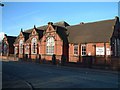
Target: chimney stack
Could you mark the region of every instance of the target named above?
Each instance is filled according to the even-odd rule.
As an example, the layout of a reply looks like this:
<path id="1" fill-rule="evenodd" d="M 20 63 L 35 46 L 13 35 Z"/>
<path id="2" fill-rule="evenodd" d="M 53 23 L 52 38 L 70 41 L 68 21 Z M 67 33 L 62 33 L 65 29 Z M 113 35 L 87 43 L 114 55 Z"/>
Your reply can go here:
<path id="1" fill-rule="evenodd" d="M 53 25 L 53 22 L 48 22 L 48 25 Z"/>
<path id="2" fill-rule="evenodd" d="M 36 26 L 34 24 L 34 29 L 36 29 Z"/>
<path id="3" fill-rule="evenodd" d="M 80 25 L 84 24 L 84 22 L 81 22 Z"/>

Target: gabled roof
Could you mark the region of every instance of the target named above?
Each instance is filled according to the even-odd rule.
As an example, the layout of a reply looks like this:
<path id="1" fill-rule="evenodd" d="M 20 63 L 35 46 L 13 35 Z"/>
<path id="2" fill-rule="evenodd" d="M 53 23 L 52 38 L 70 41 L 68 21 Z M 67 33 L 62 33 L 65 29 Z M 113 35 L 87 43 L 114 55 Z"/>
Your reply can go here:
<path id="1" fill-rule="evenodd" d="M 109 19 L 111 20 L 106 20 L 94 22 L 88 23 L 83 23 L 76 25 L 71 26 L 67 23 L 65 21 L 57 22 L 52 24 L 53 27 L 64 42 L 75 43 L 88 43 L 92 42 L 90 43 L 94 42 L 92 43 L 99 42 L 109 42 L 114 30 L 114 26 L 116 22 L 116 19 Z M 45 26 L 36 27 L 36 30 L 39 35 L 39 39 L 43 36 L 43 32 L 47 30 L 48 25 L 43 25 Z M 29 37 L 30 32 L 31 33 L 34 28 L 31 29 L 27 30 L 26 29 L 23 33 L 23 34 L 25 38 L 26 41 Z"/>
<path id="2" fill-rule="evenodd" d="M 12 47 L 14 42 L 16 41 L 14 40 L 18 37 L 12 36 L 8 36 L 5 34 L 6 37 L 10 47 Z"/>
<path id="3" fill-rule="evenodd" d="M 52 25 L 55 30 L 55 27 L 57 27 L 57 30 L 56 30 L 59 35 L 61 38 L 62 39 L 66 42 L 68 41 L 67 38 L 66 32 L 66 28 L 64 28 L 70 25 L 66 22 L 64 21 L 60 21 L 62 22 L 57 22 Z M 36 30 L 39 35 L 39 39 L 42 38 L 44 30 L 45 32 L 46 30 L 48 26 L 49 25 L 43 25 L 45 26 L 36 27 Z M 31 33 L 33 29 L 34 28 L 27 30 L 26 30 L 23 32 Z M 27 40 L 27 43 L 31 41 L 29 40 Z"/>
<path id="4" fill-rule="evenodd" d="M 90 23 L 81 24 L 70 26 L 67 27 L 69 34 L 68 39 L 70 43 L 81 43 L 96 42 L 109 42 L 113 32 L 113 27 L 115 23 L 115 19 L 110 19 L 112 20 L 107 20 L 101 21 Z"/>
<path id="5" fill-rule="evenodd" d="M 44 30 L 41 30 L 35 27 L 35 24 L 34 27 L 32 30 L 35 29 L 36 33 L 37 32 L 39 39 L 37 40 L 40 40 L 42 38 Z M 31 39 L 29 37 L 26 41 L 26 43 L 30 43 L 31 41 Z M 31 30 L 30 37 L 32 35 L 32 31 Z"/>
<path id="6" fill-rule="evenodd" d="M 43 25 L 45 26 L 36 27 L 36 30 L 40 30 L 43 31 L 41 30 L 46 30 L 47 29 L 47 25 Z M 25 30 L 24 32 L 29 33 L 31 33 L 34 28 L 30 28 L 32 29 Z M 38 32 L 39 32 L 39 31 L 38 31 Z"/>
<path id="7" fill-rule="evenodd" d="M 17 44 L 18 42 L 19 37 L 18 37 L 14 40 L 16 41 L 12 44 Z"/>
<path id="8" fill-rule="evenodd" d="M 62 40 L 66 43 L 68 43 L 67 35 L 66 30 L 67 32 L 67 29 L 61 26 L 56 25 L 52 25 L 54 29 L 56 29 L 57 34 L 59 35 Z"/>
<path id="9" fill-rule="evenodd" d="M 26 30 L 23 32 L 30 33 L 31 33 L 33 29 L 34 28 Z"/>
<path id="10" fill-rule="evenodd" d="M 35 31 L 36 30 L 37 33 L 40 41 L 41 37 L 42 38 L 44 30 L 39 29 L 34 26 Z"/>
<path id="11" fill-rule="evenodd" d="M 22 32 L 24 36 L 25 40 L 26 41 L 29 37 L 30 33 L 26 32 Z"/>
<path id="12" fill-rule="evenodd" d="M 48 29 L 47 28 L 47 25 L 45 25 L 43 26 L 37 27 L 37 29 L 44 30 Z"/>
<path id="13" fill-rule="evenodd" d="M 30 33 L 25 31 L 26 32 L 21 31 L 25 39 L 25 42 L 29 37 Z M 14 44 L 17 44 L 18 43 L 19 35 L 15 40 Z"/>
<path id="14" fill-rule="evenodd" d="M 63 21 L 59 21 L 61 22 L 57 22 L 52 25 L 62 26 L 60 27 L 65 27 L 70 26 L 67 22 Z"/>
<path id="15" fill-rule="evenodd" d="M 64 27 L 70 26 L 67 22 L 63 21 L 59 21 L 61 22 L 57 22 L 52 25 Z M 41 30 L 46 30 L 48 25 L 44 25 L 42 26 L 36 27 L 36 29 Z M 32 29 L 25 30 L 24 32 L 31 33 L 34 28 L 30 28 Z"/>

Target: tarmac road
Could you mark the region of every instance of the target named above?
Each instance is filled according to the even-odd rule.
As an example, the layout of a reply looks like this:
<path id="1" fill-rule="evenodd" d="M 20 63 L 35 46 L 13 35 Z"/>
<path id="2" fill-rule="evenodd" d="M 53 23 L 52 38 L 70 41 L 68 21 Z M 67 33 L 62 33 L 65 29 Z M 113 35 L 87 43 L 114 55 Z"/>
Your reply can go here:
<path id="1" fill-rule="evenodd" d="M 46 64 L 42 64 L 27 62 L 20 62 L 22 61 L 16 62 L 11 62 L 7 61 L 9 62 L 2 62 L 2 87 L 5 88 L 30 88 L 31 90 L 34 88 L 119 88 L 120 83 L 118 81 L 118 72 L 116 71 L 107 71 L 84 68 L 67 67 L 63 66 L 50 65 Z"/>

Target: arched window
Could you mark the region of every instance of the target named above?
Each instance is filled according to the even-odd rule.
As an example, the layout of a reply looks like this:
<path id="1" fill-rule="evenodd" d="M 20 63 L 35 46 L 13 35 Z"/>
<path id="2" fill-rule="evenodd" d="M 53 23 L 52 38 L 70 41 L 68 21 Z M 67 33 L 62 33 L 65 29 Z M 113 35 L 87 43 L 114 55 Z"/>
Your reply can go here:
<path id="1" fill-rule="evenodd" d="M 25 49 L 25 54 L 29 54 L 29 46 L 26 46 Z"/>
<path id="2" fill-rule="evenodd" d="M 20 40 L 19 43 L 19 54 L 23 54 L 23 40 Z"/>
<path id="3" fill-rule="evenodd" d="M 46 41 L 46 53 L 49 54 L 53 55 L 54 53 L 54 48 L 55 42 L 53 37 L 48 37 Z"/>
<path id="4" fill-rule="evenodd" d="M 31 42 L 31 46 L 32 44 L 31 49 L 31 53 L 33 54 L 37 54 L 37 39 L 35 38 L 33 38 Z"/>
<path id="5" fill-rule="evenodd" d="M 14 50 L 14 51 L 15 56 L 18 52 L 18 47 L 15 47 Z"/>
<path id="6" fill-rule="evenodd" d="M 9 54 L 8 53 L 8 45 L 5 43 L 4 42 L 3 53 L 5 55 Z"/>

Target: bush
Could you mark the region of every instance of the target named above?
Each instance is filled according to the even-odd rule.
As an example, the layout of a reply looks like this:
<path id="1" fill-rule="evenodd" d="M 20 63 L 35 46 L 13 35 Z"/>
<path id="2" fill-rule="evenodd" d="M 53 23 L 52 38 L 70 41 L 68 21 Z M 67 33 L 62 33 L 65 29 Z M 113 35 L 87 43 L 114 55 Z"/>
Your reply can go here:
<path id="1" fill-rule="evenodd" d="M 56 65 L 56 56 L 57 55 L 53 54 L 52 59 L 52 64 L 55 65 Z"/>

